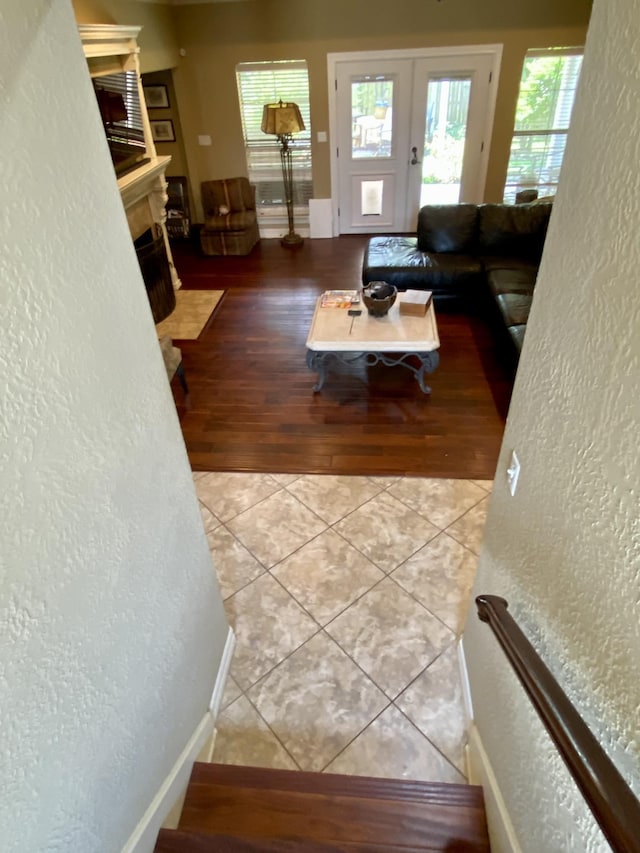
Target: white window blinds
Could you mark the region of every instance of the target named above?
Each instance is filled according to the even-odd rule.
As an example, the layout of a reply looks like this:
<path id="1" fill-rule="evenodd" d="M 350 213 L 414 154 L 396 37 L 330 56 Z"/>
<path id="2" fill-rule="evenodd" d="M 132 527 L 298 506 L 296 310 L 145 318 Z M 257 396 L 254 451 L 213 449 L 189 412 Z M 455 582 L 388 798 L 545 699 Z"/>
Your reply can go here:
<path id="1" fill-rule="evenodd" d="M 552 49 L 528 51 L 524 62 L 516 113 L 516 118 L 503 200 L 510 202 L 516 201 L 519 192 L 535 190 L 539 198 L 555 194 L 559 178 L 582 61 L 582 49 L 556 48 Z"/>
<path id="2" fill-rule="evenodd" d="M 111 139 L 138 146 L 144 151 L 145 144 L 142 111 L 139 96 L 137 76 L 135 71 L 126 71 L 115 74 L 97 77 L 92 80 L 102 118 L 109 137 Z"/>
<path id="3" fill-rule="evenodd" d="M 280 101 L 294 102 L 299 106 L 305 125 L 305 131 L 294 135 L 292 144 L 293 156 L 294 202 L 296 206 L 307 205 L 312 193 L 311 145 L 308 72 L 306 61 L 279 61 L 273 62 L 241 63 L 236 68 L 237 83 L 249 178 L 250 182 L 256 186 L 256 199 L 259 206 L 282 206 L 285 202 L 279 146 L 276 137 L 262 133 L 261 126 L 264 104 Z"/>

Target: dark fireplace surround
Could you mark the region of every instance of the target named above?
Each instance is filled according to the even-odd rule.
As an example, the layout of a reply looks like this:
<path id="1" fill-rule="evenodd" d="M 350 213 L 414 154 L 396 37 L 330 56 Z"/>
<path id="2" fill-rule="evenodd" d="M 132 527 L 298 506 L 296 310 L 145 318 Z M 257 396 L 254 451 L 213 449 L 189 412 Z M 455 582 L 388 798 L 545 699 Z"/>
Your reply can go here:
<path id="1" fill-rule="evenodd" d="M 172 281 L 170 265 L 162 232 L 159 226 L 154 225 L 137 238 L 134 242 L 138 260 L 148 297 L 154 321 L 156 325 L 170 315 L 176 306 L 176 297 Z"/>

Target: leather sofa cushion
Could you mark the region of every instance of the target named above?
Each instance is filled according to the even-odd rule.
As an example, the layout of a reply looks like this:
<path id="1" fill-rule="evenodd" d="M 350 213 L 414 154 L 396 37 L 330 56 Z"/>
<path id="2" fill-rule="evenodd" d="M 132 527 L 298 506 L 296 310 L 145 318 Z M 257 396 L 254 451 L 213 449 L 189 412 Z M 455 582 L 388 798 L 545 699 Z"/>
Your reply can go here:
<path id="1" fill-rule="evenodd" d="M 364 258 L 363 269 L 363 283 L 379 280 L 392 284 L 400 290 L 413 289 L 433 290 L 434 297 L 445 296 L 455 298 L 483 280 L 482 264 L 479 259 L 466 255 L 429 253 L 420 251 L 417 247 L 417 237 L 381 236 L 370 239 Z"/>
<path id="2" fill-rule="evenodd" d="M 439 288 L 455 290 L 464 289 L 483 279 L 483 269 L 480 260 L 469 255 L 440 253 L 426 253 L 429 270 L 429 276 L 433 289 Z"/>
<path id="3" fill-rule="evenodd" d="M 453 253 L 463 254 L 475 253 L 476 249 L 478 214 L 478 206 L 474 204 L 458 204 L 454 205 L 429 205 L 421 208 L 418 216 L 417 231 L 418 247 L 422 252 Z"/>
<path id="4" fill-rule="evenodd" d="M 524 259 L 500 256 L 481 256 L 482 263 L 486 272 L 489 273 L 495 270 L 518 271 L 527 272 L 533 274 L 534 278 L 537 274 L 539 263 Z"/>
<path id="5" fill-rule="evenodd" d="M 526 329 L 526 324 L 519 324 L 508 328 L 509 334 L 518 353 L 522 352 L 521 351 Z"/>
<path id="6" fill-rule="evenodd" d="M 428 257 L 417 250 L 417 237 L 381 236 L 371 238 L 368 243 L 363 262 L 362 280 L 365 285 L 372 281 L 384 281 L 402 290 L 411 288 L 428 290 Z"/>
<path id="7" fill-rule="evenodd" d="M 523 293 L 501 293 L 496 298 L 496 302 L 507 327 L 527 323 L 533 294 Z"/>
<path id="8" fill-rule="evenodd" d="M 503 257 L 516 257 L 535 262 L 539 262 L 541 256 L 552 206 L 549 202 L 517 205 L 487 204 L 478 205 L 478 230 L 479 252 L 483 255 L 499 255 Z"/>
<path id="9" fill-rule="evenodd" d="M 487 275 L 487 280 L 489 288 L 494 296 L 505 293 L 511 293 L 532 294 L 536 282 L 537 268 L 521 269 L 503 269 L 490 270 Z"/>
<path id="10" fill-rule="evenodd" d="M 364 269 L 371 267 L 425 267 L 425 255 L 417 250 L 417 237 L 381 236 L 370 239 L 365 253 L 363 265 Z"/>

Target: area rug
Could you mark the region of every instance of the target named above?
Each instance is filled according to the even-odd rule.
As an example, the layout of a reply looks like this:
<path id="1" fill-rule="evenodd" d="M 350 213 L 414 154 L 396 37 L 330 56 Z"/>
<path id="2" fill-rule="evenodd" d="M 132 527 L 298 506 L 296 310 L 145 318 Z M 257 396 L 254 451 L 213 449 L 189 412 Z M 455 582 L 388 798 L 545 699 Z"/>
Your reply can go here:
<path id="1" fill-rule="evenodd" d="M 187 290 L 179 289 L 176 294 L 176 308 L 166 319 L 156 326 L 157 332 L 159 337 L 167 336 L 173 339 L 184 340 L 193 340 L 197 339 L 207 323 L 213 311 L 218 304 L 225 291 L 211 290 Z"/>

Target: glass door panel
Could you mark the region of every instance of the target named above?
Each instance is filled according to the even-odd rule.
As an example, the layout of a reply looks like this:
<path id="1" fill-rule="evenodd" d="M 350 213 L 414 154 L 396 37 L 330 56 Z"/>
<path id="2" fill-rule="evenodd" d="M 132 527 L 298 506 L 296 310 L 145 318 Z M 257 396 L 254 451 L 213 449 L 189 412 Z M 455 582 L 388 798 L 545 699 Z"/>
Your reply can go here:
<path id="1" fill-rule="evenodd" d="M 471 88 L 471 78 L 444 77 L 428 80 L 427 107 L 422 165 L 422 179 L 420 197 L 420 206 L 428 204 L 452 204 L 459 203 Z"/>
<path id="2" fill-rule="evenodd" d="M 341 233 L 388 233 L 407 229 L 406 206 L 408 175 L 407 162 L 412 88 L 413 60 L 401 58 L 372 62 L 359 60 L 339 63 L 336 68 L 336 91 L 339 173 L 339 216 Z"/>
<path id="3" fill-rule="evenodd" d="M 352 157 L 356 159 L 389 157 L 392 149 L 392 125 L 394 80 L 381 76 L 373 77 L 367 75 L 351 80 L 352 140 Z"/>
<path id="4" fill-rule="evenodd" d="M 495 92 L 493 66 L 495 54 L 488 51 L 420 59 L 415 62 L 414 87 L 411 130 L 410 178 L 407 195 L 407 221 L 414 221 L 421 206 L 431 204 L 480 203 L 483 197 Z"/>

